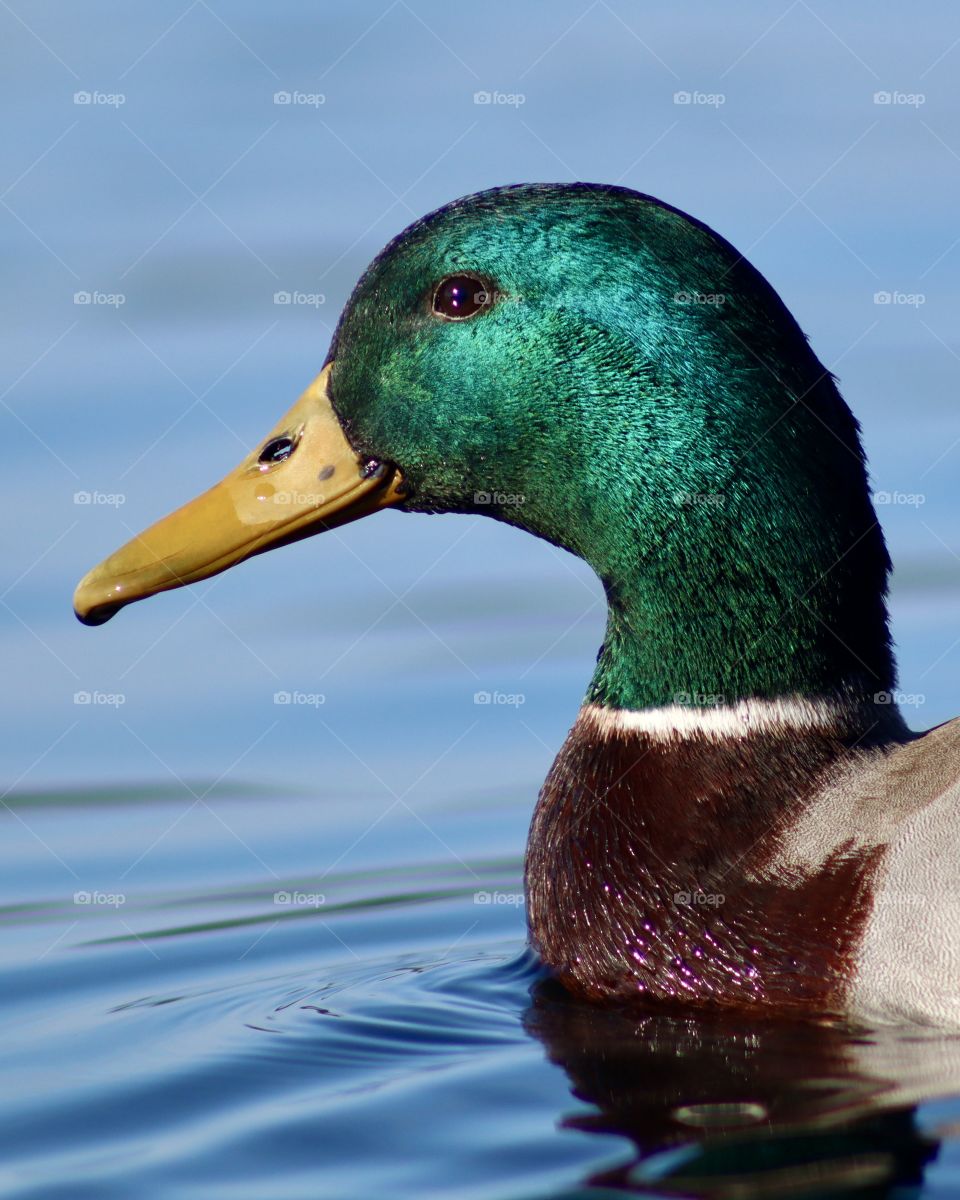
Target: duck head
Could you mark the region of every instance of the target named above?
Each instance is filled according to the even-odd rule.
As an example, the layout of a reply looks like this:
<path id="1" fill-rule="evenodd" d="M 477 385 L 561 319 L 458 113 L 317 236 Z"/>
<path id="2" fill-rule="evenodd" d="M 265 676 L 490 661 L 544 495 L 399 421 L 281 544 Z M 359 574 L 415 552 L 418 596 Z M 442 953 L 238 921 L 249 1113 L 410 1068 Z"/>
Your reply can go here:
<path id="1" fill-rule="evenodd" d="M 486 514 L 527 530 L 587 560 L 602 579 L 609 603 L 608 628 L 588 697 L 595 703 L 627 708 L 772 696 L 878 692 L 893 685 L 884 599 L 889 562 L 869 498 L 857 424 L 796 323 L 769 284 L 723 238 L 677 209 L 627 189 L 571 184 L 500 187 L 455 201 L 413 224 L 386 247 L 362 276 L 341 317 L 326 365 L 295 406 L 225 481 L 137 537 L 86 576 L 77 589 L 74 606 L 81 622 L 100 624 L 128 602 L 214 574 L 256 553 L 393 505 L 409 512 Z"/>

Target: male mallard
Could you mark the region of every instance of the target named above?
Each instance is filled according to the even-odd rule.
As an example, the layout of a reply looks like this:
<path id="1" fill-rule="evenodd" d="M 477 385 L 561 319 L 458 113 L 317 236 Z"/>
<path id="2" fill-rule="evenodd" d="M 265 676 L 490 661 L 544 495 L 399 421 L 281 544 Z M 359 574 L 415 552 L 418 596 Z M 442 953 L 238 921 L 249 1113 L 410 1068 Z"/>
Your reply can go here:
<path id="1" fill-rule="evenodd" d="M 209 576 L 251 555 L 393 505 L 410 512 L 491 514 L 583 557 L 603 580 L 609 605 L 606 635 L 584 705 L 540 793 L 525 860 L 528 916 L 532 944 L 570 990 L 590 999 L 660 998 L 715 1005 L 960 1022 L 960 863 L 957 814 L 960 720 L 915 736 L 889 701 L 895 673 L 884 601 L 889 562 L 869 496 L 857 423 L 778 295 L 750 264 L 706 225 L 659 201 L 622 188 L 574 184 L 499 187 L 453 202 L 410 226 L 374 260 L 345 307 L 321 374 L 260 446 L 217 486 L 133 540 L 83 578 L 74 601 L 81 621 L 98 625 L 130 601 Z"/>

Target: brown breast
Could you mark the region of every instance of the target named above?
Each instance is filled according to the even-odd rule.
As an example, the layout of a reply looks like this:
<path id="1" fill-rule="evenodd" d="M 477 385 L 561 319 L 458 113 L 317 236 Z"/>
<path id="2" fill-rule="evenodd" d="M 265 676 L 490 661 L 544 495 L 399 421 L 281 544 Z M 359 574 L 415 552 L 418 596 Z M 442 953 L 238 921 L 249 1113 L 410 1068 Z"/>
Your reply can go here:
<path id="1" fill-rule="evenodd" d="M 543 786 L 531 826 L 526 865 L 528 918 L 532 944 L 569 990 L 591 999 L 655 998 L 740 1007 L 841 1009 L 858 942 L 871 905 L 872 885 L 884 848 L 844 841 L 817 867 L 787 867 L 777 855 L 785 831 L 853 755 L 869 752 L 861 736 L 817 730 L 752 732 L 723 739 L 693 734 L 672 740 L 637 732 L 601 731 L 582 713 Z"/>

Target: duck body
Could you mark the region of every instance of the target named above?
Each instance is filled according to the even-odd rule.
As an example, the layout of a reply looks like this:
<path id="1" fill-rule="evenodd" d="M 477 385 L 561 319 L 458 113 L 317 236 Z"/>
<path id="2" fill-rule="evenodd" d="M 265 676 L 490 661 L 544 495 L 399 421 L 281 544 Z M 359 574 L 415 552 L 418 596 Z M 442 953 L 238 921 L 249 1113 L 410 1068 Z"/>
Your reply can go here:
<path id="1" fill-rule="evenodd" d="M 623 1002 L 642 995 L 654 1000 L 781 1012 L 845 1013 L 868 1020 L 908 1020 L 960 1025 L 960 781 L 960 720 L 921 735 L 909 733 L 895 710 L 848 712 L 833 703 L 746 702 L 700 716 L 683 709 L 620 713 L 585 705 L 543 788 L 533 820 L 525 871 L 532 942 L 570 990 L 586 998 Z"/>
<path id="2" fill-rule="evenodd" d="M 890 700 L 896 679 L 884 601 L 890 560 L 872 507 L 857 423 L 776 292 L 732 246 L 700 222 L 646 195 L 592 184 L 534 184 L 495 189 L 456 201 L 410 226 L 374 260 L 345 306 L 322 374 L 266 440 L 223 483 L 147 531 L 84 578 L 74 601 L 81 620 L 98 624 L 131 600 L 204 577 L 268 548 L 390 506 L 409 512 L 490 514 L 583 557 L 602 579 L 608 602 L 607 629 L 584 705 L 539 797 L 527 849 L 526 880 L 531 941 L 569 989 L 594 1000 L 654 1000 L 960 1022 L 957 818 L 960 735 L 953 723 L 924 735 L 910 734 Z"/>

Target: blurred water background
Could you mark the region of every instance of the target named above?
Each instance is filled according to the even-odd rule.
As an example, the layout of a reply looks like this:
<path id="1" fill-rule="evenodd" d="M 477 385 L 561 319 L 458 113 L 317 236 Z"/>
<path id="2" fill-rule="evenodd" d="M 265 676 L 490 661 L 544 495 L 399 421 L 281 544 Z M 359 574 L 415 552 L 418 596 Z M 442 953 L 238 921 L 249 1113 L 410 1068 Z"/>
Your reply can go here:
<path id="1" fill-rule="evenodd" d="M 1 3 L 3 330 L 0 419 L 4 435 L 2 778 L 0 993 L 15 1043 L 0 1061 L 6 1074 L 4 1195 L 568 1195 L 621 1144 L 554 1128 L 563 1113 L 588 1107 L 530 1032 L 519 876 L 527 820 L 538 786 L 576 712 L 603 630 L 602 590 L 583 563 L 490 520 L 389 514 L 248 563 L 213 581 L 136 606 L 99 631 L 81 628 L 69 606 L 78 576 L 135 531 L 219 478 L 265 433 L 320 368 L 339 309 L 371 255 L 413 218 L 458 195 L 503 182 L 582 179 L 629 185 L 694 213 L 731 240 L 777 287 L 862 422 L 879 509 L 896 566 L 891 601 L 906 719 L 923 729 L 956 713 L 960 520 L 957 489 L 960 131 L 960 12 L 943 0 L 912 9 L 857 0 L 836 11 L 806 3 L 672 6 L 562 0 L 548 6 L 359 0 L 349 5 L 190 1 L 132 6 Z M 952 1160 L 949 1145 L 928 1173 L 929 1189 Z"/>

